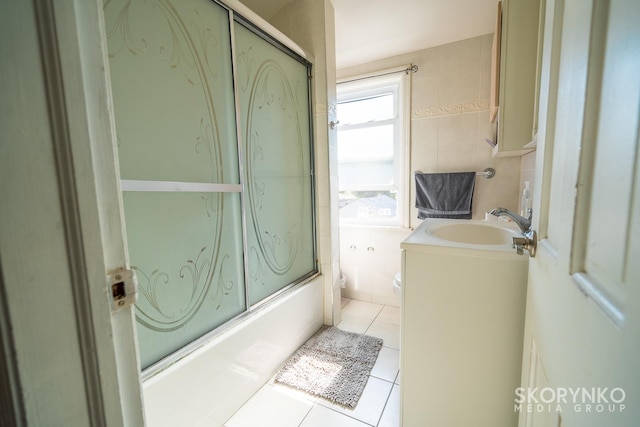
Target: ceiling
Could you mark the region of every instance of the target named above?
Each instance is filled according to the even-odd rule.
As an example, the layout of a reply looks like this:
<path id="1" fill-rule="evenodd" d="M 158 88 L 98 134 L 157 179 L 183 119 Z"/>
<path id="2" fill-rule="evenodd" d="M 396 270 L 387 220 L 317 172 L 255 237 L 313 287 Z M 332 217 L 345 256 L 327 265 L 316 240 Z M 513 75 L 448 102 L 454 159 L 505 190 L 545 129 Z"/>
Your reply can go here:
<path id="1" fill-rule="evenodd" d="M 494 32 L 497 0 L 332 0 L 335 10 L 336 44 L 336 56 L 337 70 L 401 54 L 420 50 Z M 240 0 L 246 5 L 267 20 L 287 4 L 295 0 Z"/>

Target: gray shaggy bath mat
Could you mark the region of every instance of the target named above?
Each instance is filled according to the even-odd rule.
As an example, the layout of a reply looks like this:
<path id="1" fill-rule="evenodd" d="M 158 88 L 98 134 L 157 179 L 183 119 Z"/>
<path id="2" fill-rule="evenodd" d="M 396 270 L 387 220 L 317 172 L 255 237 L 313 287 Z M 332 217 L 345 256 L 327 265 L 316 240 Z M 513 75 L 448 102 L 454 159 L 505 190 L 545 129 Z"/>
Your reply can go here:
<path id="1" fill-rule="evenodd" d="M 361 334 L 346 332 L 334 327 L 323 327 L 298 349 L 277 375 L 275 381 L 327 399 L 347 407 L 354 408 L 357 404 L 382 346 L 384 340 Z"/>

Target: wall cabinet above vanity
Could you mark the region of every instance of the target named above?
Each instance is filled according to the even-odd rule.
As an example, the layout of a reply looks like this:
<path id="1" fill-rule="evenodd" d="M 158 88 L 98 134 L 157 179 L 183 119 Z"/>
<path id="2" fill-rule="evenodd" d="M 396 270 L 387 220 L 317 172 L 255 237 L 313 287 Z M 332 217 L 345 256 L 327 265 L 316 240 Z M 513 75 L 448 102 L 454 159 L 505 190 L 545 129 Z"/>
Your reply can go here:
<path id="1" fill-rule="evenodd" d="M 534 138 L 536 123 L 538 51 L 539 18 L 540 14 L 540 0 L 502 0 L 498 5 L 498 12 L 496 30 L 494 37 L 492 71 L 492 86 L 490 114 L 490 120 L 496 123 L 496 145 L 493 150 L 493 156 L 520 156 L 534 149 L 525 146 L 531 143 Z"/>

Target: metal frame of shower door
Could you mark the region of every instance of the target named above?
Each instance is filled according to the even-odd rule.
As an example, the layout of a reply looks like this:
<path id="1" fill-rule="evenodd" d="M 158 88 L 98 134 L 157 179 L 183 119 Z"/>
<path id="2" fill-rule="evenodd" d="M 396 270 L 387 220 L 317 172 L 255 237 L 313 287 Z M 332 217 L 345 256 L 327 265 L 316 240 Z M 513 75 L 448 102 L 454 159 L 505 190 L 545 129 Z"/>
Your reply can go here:
<path id="1" fill-rule="evenodd" d="M 234 110 L 236 125 L 236 135 L 238 159 L 238 166 L 239 180 L 241 187 L 240 199 L 241 207 L 242 240 L 243 262 L 244 274 L 243 285 L 245 296 L 245 313 L 249 311 L 250 304 L 249 291 L 247 284 L 247 278 L 249 274 L 248 255 L 247 225 L 246 220 L 246 185 L 244 177 L 244 156 L 242 135 L 240 118 L 239 97 L 239 92 L 237 86 L 237 78 L 236 43 L 234 26 L 235 22 L 234 13 L 233 9 L 228 8 L 229 18 L 229 25 L 232 72 L 232 79 L 234 98 Z"/>
<path id="2" fill-rule="evenodd" d="M 247 312 L 251 312 L 262 306 L 295 287 L 302 284 L 319 275 L 317 257 L 317 240 L 315 186 L 315 142 L 313 136 L 314 123 L 312 111 L 311 68 L 313 64 L 267 33 L 243 16 L 236 13 L 233 9 L 229 9 L 232 59 L 233 84 L 235 104 L 236 126 L 238 148 L 239 178 L 242 189 L 241 194 L 242 227 L 243 233 L 243 247 L 245 283 L 245 303 Z M 246 197 L 245 166 L 240 114 L 240 102 L 237 81 L 236 43 L 234 26 L 236 22 L 248 29 L 268 43 L 290 56 L 306 67 L 307 71 L 308 112 L 309 130 L 309 154 L 310 168 L 312 231 L 313 258 L 314 262 L 313 270 L 304 275 L 270 295 L 252 305 L 250 297 L 251 292 L 246 280 L 249 276 L 246 210 Z"/>

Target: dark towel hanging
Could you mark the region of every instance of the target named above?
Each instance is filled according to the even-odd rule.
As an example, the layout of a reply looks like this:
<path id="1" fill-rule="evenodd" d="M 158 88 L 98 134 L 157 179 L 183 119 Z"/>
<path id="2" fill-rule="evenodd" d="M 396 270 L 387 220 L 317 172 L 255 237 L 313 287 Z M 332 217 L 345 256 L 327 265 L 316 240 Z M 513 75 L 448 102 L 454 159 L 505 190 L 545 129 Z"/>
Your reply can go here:
<path id="1" fill-rule="evenodd" d="M 415 173 L 416 191 L 416 205 L 419 219 L 436 218 L 471 219 L 472 215 L 472 201 L 475 184 L 476 172 L 460 172 L 458 173 Z"/>

